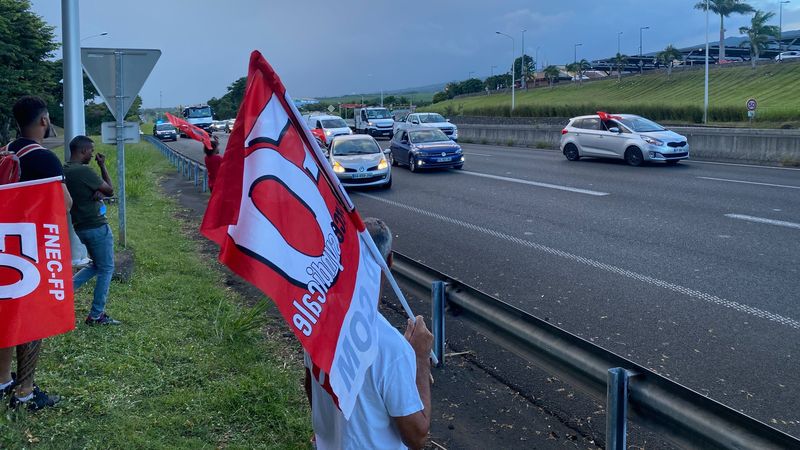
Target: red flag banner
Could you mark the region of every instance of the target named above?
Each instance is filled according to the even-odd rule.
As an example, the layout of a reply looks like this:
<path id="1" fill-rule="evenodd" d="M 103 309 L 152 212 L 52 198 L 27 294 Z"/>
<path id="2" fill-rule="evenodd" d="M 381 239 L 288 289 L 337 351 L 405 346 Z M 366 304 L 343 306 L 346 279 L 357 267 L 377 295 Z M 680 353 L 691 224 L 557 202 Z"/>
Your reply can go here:
<path id="1" fill-rule="evenodd" d="M 167 120 L 181 132 L 192 139 L 202 142 L 205 148 L 210 150 L 212 148 L 209 134 L 200 128 L 188 122 L 169 113 L 165 113 Z"/>
<path id="2" fill-rule="evenodd" d="M 60 177 L 48 179 L 0 185 L 0 197 L 2 204 L 0 211 L 0 349 L 71 331 L 75 326 L 70 248 L 66 209 L 64 203 L 63 188 Z"/>
<path id="3" fill-rule="evenodd" d="M 343 415 L 349 417 L 366 372 L 377 354 L 377 338 L 373 325 L 377 312 L 381 268 L 364 242 L 364 225 L 320 151 L 306 124 L 300 117 L 278 76 L 259 52 L 252 52 L 245 94 L 226 148 L 215 189 L 212 194 L 201 229 L 203 234 L 220 245 L 220 260 L 271 298 L 317 367 L 326 373 Z"/>

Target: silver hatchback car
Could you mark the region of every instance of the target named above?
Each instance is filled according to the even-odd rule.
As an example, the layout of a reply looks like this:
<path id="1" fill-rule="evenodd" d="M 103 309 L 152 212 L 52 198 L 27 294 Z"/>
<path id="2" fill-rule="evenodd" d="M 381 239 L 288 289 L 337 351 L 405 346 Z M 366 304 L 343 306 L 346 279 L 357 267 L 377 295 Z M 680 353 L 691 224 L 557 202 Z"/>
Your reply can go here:
<path id="1" fill-rule="evenodd" d="M 632 166 L 638 166 L 646 161 L 660 161 L 675 165 L 681 160 L 689 158 L 689 147 L 686 137 L 666 129 L 657 123 L 636 115 L 622 114 L 616 115 L 599 113 L 595 115 L 589 115 L 572 118 L 562 132 L 560 147 L 566 158 L 571 161 L 576 161 L 584 156 L 623 159 Z"/>
<path id="2" fill-rule="evenodd" d="M 328 158 L 333 169 L 343 186 L 347 187 L 364 186 L 380 186 L 386 189 L 392 186 L 391 163 L 373 137 L 366 135 L 339 135 L 332 139 L 328 152 Z"/>

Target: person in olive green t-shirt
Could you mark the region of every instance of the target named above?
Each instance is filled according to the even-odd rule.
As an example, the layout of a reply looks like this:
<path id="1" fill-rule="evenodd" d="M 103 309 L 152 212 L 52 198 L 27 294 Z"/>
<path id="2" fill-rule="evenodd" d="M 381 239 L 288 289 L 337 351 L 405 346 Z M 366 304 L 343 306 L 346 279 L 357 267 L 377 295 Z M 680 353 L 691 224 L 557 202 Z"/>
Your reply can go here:
<path id="1" fill-rule="evenodd" d="M 73 198 L 73 204 L 70 213 L 75 232 L 86 247 L 93 262 L 88 266 L 80 270 L 73 278 L 74 290 L 78 289 L 92 278 L 97 276 L 92 307 L 85 321 L 88 325 L 117 325 L 121 323 L 111 318 L 105 311 L 110 284 L 114 269 L 114 247 L 113 236 L 102 208 L 102 197 L 113 195 L 113 186 L 105 164 L 105 156 L 99 153 L 94 157 L 100 169 L 100 177 L 89 165 L 94 155 L 94 142 L 86 136 L 76 136 L 70 143 L 70 161 L 64 165 L 64 174 L 69 192 Z"/>

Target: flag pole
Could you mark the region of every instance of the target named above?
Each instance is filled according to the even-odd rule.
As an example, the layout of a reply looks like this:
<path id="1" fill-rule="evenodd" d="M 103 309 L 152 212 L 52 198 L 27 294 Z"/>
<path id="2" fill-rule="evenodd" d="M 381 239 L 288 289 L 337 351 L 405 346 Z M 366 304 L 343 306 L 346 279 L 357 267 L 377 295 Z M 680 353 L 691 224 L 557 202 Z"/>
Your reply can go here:
<path id="1" fill-rule="evenodd" d="M 348 208 L 348 214 L 355 214 L 359 223 L 363 226 L 363 222 L 353 203 L 330 166 L 329 162 L 323 155 L 316 140 L 312 136 L 306 121 L 300 120 L 301 116 L 289 94 L 285 92 L 284 99 L 292 114 L 292 120 L 303 130 L 305 138 L 319 166 L 325 173 L 325 177 L 342 204 Z M 372 256 L 378 263 L 395 293 L 408 317 L 415 322 L 416 318 L 408 302 L 396 281 L 388 266 L 369 233 L 359 231 L 358 236 L 370 252 Z M 431 359 L 434 365 L 438 365 L 438 360 L 431 350 Z"/>

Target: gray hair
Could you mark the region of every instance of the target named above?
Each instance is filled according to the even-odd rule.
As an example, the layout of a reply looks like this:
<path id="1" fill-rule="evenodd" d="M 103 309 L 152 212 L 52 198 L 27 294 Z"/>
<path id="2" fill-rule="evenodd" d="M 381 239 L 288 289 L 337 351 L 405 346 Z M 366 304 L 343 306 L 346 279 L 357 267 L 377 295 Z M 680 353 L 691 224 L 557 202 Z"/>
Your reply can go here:
<path id="1" fill-rule="evenodd" d="M 380 219 L 370 217 L 365 219 L 364 223 L 368 232 L 372 238 L 385 261 L 388 261 L 390 255 L 392 250 L 392 235 L 391 231 L 384 221 Z"/>

